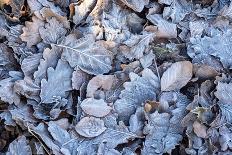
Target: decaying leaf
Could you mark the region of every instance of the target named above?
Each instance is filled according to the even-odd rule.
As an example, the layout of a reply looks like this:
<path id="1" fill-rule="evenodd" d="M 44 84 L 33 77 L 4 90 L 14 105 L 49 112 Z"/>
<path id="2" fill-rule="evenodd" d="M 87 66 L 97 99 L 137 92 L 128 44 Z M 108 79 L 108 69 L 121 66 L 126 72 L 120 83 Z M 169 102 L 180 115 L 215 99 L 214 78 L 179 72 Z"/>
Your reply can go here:
<path id="1" fill-rule="evenodd" d="M 103 133 L 106 129 L 106 127 L 104 125 L 104 121 L 99 118 L 89 117 L 85 117 L 81 119 L 78 123 L 75 128 L 77 132 L 81 135 L 85 137 L 89 137 L 89 138 L 98 136 Z"/>
<path id="2" fill-rule="evenodd" d="M 25 27 L 23 27 L 23 35 L 22 33 L 20 37 L 22 40 L 23 41 L 27 42 L 27 46 L 30 47 L 34 45 L 35 45 L 41 41 L 41 38 L 39 32 L 39 28 L 43 26 L 44 26 L 44 22 L 35 16 L 32 17 L 32 22 L 28 22 L 28 20 L 25 24 Z"/>
<path id="3" fill-rule="evenodd" d="M 86 72 L 90 74 L 94 74 L 94 75 L 106 73 L 111 69 L 112 57 L 111 52 L 106 50 L 105 48 L 97 44 L 92 36 L 85 36 L 85 37 L 78 40 L 72 35 L 68 35 L 70 36 L 67 36 L 63 43 L 64 44 L 55 45 L 57 46 L 64 49 L 64 51 L 62 54 L 62 59 L 68 61 L 71 66 L 74 67 L 78 66 L 81 69 Z"/>
<path id="4" fill-rule="evenodd" d="M 61 60 L 59 60 L 57 65 L 55 69 L 54 69 L 51 67 L 50 66 L 47 70 L 48 79 L 42 79 L 41 84 L 41 94 L 40 92 L 41 102 L 44 103 L 52 103 L 56 97 L 60 97 L 65 98 L 66 96 L 66 92 L 72 89 L 71 84 L 72 70 L 68 63 Z M 53 87 L 56 86 L 55 88 Z"/>
<path id="5" fill-rule="evenodd" d="M 164 91 L 168 91 L 177 90 L 181 88 L 187 84 L 188 82 L 192 77 L 192 66 L 191 62 L 187 61 L 179 61 L 181 62 L 177 62 L 171 65 L 171 67 L 166 70 L 161 78 L 161 90 Z"/>
<path id="6" fill-rule="evenodd" d="M 97 117 L 103 117 L 107 115 L 112 109 L 110 106 L 108 106 L 106 102 L 103 102 L 105 101 L 101 99 L 99 100 L 91 98 L 88 98 L 83 101 L 82 100 L 81 106 L 82 110 L 87 114 Z"/>

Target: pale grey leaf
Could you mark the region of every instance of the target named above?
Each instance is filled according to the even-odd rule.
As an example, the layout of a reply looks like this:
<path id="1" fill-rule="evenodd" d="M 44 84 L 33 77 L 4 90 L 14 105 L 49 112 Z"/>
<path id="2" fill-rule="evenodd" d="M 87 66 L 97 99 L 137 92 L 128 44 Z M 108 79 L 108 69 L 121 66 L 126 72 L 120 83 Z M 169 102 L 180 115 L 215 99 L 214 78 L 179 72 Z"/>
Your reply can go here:
<path id="1" fill-rule="evenodd" d="M 134 113 L 137 107 L 138 107 L 147 100 L 152 100 L 156 99 L 156 93 L 158 90 L 160 85 L 158 77 L 149 69 L 144 69 L 142 73 L 142 77 L 141 77 L 134 73 L 130 73 L 130 80 L 132 81 L 124 83 L 125 90 L 122 91 L 120 95 L 120 99 L 117 100 L 114 104 L 115 109 L 116 111 L 119 115 L 120 119 L 127 121 L 128 121 L 130 116 Z"/>
<path id="2" fill-rule="evenodd" d="M 38 85 L 34 84 L 32 80 L 30 79 L 26 79 L 26 78 L 23 80 L 17 80 L 14 85 L 14 91 L 19 94 L 20 94 L 28 98 L 33 99 L 37 101 L 39 101 L 39 99 L 40 87 Z"/>
<path id="3" fill-rule="evenodd" d="M 97 117 L 103 117 L 107 115 L 112 109 L 110 106 L 108 106 L 106 102 L 105 103 L 103 99 L 98 100 L 93 98 L 88 98 L 84 100 L 83 100 L 81 104 L 81 107 L 83 111 L 87 114 Z"/>
<path id="4" fill-rule="evenodd" d="M 144 55 L 141 59 L 140 57 L 140 62 L 143 68 L 147 68 L 152 65 L 153 61 L 155 58 L 155 54 L 152 53 L 154 52 L 151 52 L 146 55 Z"/>
<path id="5" fill-rule="evenodd" d="M 163 74 L 161 78 L 161 90 L 164 91 L 169 91 L 176 90 L 180 89 L 187 84 L 192 77 L 192 63 L 188 61 L 179 61 L 181 62 L 177 62 L 171 65 L 171 67 L 166 70 Z"/>
<path id="6" fill-rule="evenodd" d="M 164 18 L 167 19 L 171 18 L 173 23 L 178 23 L 182 21 L 185 17 L 187 14 L 191 13 L 192 8 L 192 4 L 191 3 L 186 1 L 187 0 L 172 0 L 171 5 L 167 7 L 164 8 L 163 15 Z"/>
<path id="7" fill-rule="evenodd" d="M 72 90 L 71 82 L 72 72 L 73 71 L 69 65 L 68 64 L 68 63 L 61 60 L 59 60 L 57 65 L 55 69 L 54 69 L 51 67 L 50 66 L 47 70 L 48 80 L 44 79 L 42 79 L 41 84 L 41 90 L 40 95 L 42 104 L 43 103 L 52 103 L 54 99 L 54 97 L 59 97 L 57 96 L 64 98 L 66 97 L 66 92 L 70 90 Z"/>
<path id="8" fill-rule="evenodd" d="M 40 83 L 43 78 L 47 78 L 47 70 L 50 66 L 51 67 L 55 68 L 59 59 L 59 58 L 61 54 L 61 50 L 59 48 L 53 47 L 51 48 L 53 49 L 46 48 L 43 53 L 43 59 L 40 59 L 40 61 L 37 71 L 34 72 L 34 78 L 36 83 L 39 84 L 40 84 Z"/>
<path id="9" fill-rule="evenodd" d="M 75 128 L 79 135 L 80 134 L 82 136 L 92 138 L 90 137 L 94 137 L 98 136 L 103 133 L 106 129 L 106 127 L 104 125 L 104 121 L 99 118 L 89 117 L 85 117 L 81 119 L 78 123 Z"/>
<path id="10" fill-rule="evenodd" d="M 137 12 L 141 12 L 143 10 L 144 6 L 149 4 L 149 0 L 122 0 L 123 4 L 124 3 L 130 8 Z"/>
<path id="11" fill-rule="evenodd" d="M 73 17 L 73 21 L 75 24 L 79 24 L 88 17 L 89 14 L 95 6 L 97 2 L 97 0 L 89 0 L 87 1 L 81 1 L 83 2 L 79 5 L 75 5 L 75 15 Z"/>
<path id="12" fill-rule="evenodd" d="M 21 136 L 19 137 L 11 143 L 10 143 L 8 151 L 6 154 L 7 155 L 32 155 L 32 152 L 30 146 L 29 146 L 25 136 Z"/>
<path id="13" fill-rule="evenodd" d="M 139 136 L 142 136 L 143 134 L 143 129 L 145 120 L 144 109 L 143 107 L 138 107 L 136 110 L 135 114 L 131 115 L 129 122 L 129 128 L 130 132 L 132 132 Z"/>
<path id="14" fill-rule="evenodd" d="M 35 136 L 37 137 L 35 138 L 40 138 L 46 145 L 47 146 L 52 150 L 54 154 L 60 154 L 60 147 L 56 144 L 54 142 L 47 129 L 47 128 L 44 123 L 42 123 L 38 124 L 35 128 L 35 126 L 31 126 L 27 127 L 31 130 L 28 131 L 33 134 Z"/>
<path id="15" fill-rule="evenodd" d="M 219 100 L 220 102 L 225 103 L 230 103 L 232 100 L 232 83 L 228 83 L 218 82 L 218 84 L 216 88 L 217 88 L 217 92 L 216 90 L 215 95 Z"/>
<path id="16" fill-rule="evenodd" d="M 31 76 L 37 69 L 39 65 L 40 61 L 41 57 L 42 59 L 42 54 L 40 53 L 36 53 L 38 54 L 34 54 L 25 58 L 26 59 L 23 59 L 21 66 L 23 72 L 25 76 Z"/>
<path id="17" fill-rule="evenodd" d="M 195 57 L 198 55 L 211 55 L 219 58 L 225 68 L 232 68 L 232 56 L 230 50 L 231 52 L 232 46 L 231 39 L 232 29 L 225 29 L 222 31 L 215 29 L 213 29 L 209 31 L 210 35 L 209 36 L 205 36 L 201 38 L 200 36 L 194 38 L 190 38 L 190 42 L 193 44 L 191 46 L 194 51 L 194 53 L 191 53 L 191 51 L 188 51 L 189 56 L 194 57 Z"/>
<path id="18" fill-rule="evenodd" d="M 89 78 L 88 74 L 78 68 L 76 68 L 74 72 L 72 74 L 72 88 L 77 90 L 81 90 L 80 89 L 83 83 L 87 82 L 89 79 Z"/>
<path id="19" fill-rule="evenodd" d="M 11 78 L 6 78 L 8 79 L 1 80 L 0 83 L 0 96 L 1 100 L 10 104 L 11 104 L 15 103 L 16 105 L 19 104 L 20 100 L 20 96 L 17 94 L 16 93 L 13 88 L 14 86 L 14 80 Z"/>
<path id="20" fill-rule="evenodd" d="M 127 57 L 127 58 L 131 60 L 135 58 L 138 59 L 140 59 L 143 55 L 143 53 L 147 52 L 150 48 L 149 44 L 154 40 L 155 34 L 153 33 L 146 33 L 142 35 L 131 35 L 131 37 L 127 40 L 124 42 L 122 43 L 126 45 L 130 48 L 129 52 L 127 51 L 122 53 Z"/>
<path id="21" fill-rule="evenodd" d="M 52 17 L 49 21 L 48 19 L 48 23 L 45 23 L 44 27 L 40 27 L 39 30 L 40 35 L 44 42 L 49 44 L 53 43 L 57 43 L 57 40 L 62 37 L 67 33 L 67 31 L 64 27 L 62 23 L 61 23 L 54 17 Z"/>
<path id="22" fill-rule="evenodd" d="M 218 104 L 220 108 L 222 116 L 222 118 L 225 118 L 227 122 L 231 124 L 232 122 L 232 104 L 228 103 L 221 103 L 219 102 Z"/>
<path id="23" fill-rule="evenodd" d="M 232 137 L 232 133 L 231 129 L 225 126 L 223 126 L 219 128 L 219 132 L 220 136 L 219 137 L 219 141 L 221 148 L 222 151 L 226 151 L 227 149 L 231 149 L 232 147 L 232 142 L 231 144 Z"/>
<path id="24" fill-rule="evenodd" d="M 229 6 L 225 5 L 221 11 L 220 10 L 220 15 L 229 19 L 230 20 L 232 20 L 232 4 L 231 2 Z"/>
<path id="25" fill-rule="evenodd" d="M 147 19 L 153 23 L 153 24 L 157 26 L 157 28 L 155 32 L 156 32 L 155 35 L 159 38 L 176 38 L 177 36 L 177 28 L 176 24 L 170 22 L 164 19 L 161 15 L 157 14 L 148 14 L 147 17 Z"/>
<path id="26" fill-rule="evenodd" d="M 62 54 L 62 59 L 68 61 L 71 66 L 74 67 L 78 66 L 81 69 L 86 72 L 90 74 L 94 74 L 94 75 L 106 73 L 110 71 L 112 67 L 111 65 L 112 61 L 112 56 L 111 52 L 107 50 L 103 47 L 97 44 L 94 39 L 92 35 L 88 35 L 83 38 L 77 40 L 73 35 L 68 35 L 70 36 L 67 36 L 63 43 L 63 44 L 56 45 L 64 50 Z"/>

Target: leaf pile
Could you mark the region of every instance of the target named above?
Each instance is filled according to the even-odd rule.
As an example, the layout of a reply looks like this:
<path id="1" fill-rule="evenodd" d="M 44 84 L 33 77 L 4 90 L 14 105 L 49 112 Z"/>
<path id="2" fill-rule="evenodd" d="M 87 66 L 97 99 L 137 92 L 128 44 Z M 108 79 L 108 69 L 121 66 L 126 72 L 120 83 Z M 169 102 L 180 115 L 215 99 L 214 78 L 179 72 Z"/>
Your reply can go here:
<path id="1" fill-rule="evenodd" d="M 0 0 L 0 154 L 15 155 L 49 154 L 62 155 L 160 155 L 164 154 L 197 155 L 228 155 L 232 154 L 232 49 L 232 2 L 228 0 L 87 0 L 78 1 L 74 0 Z"/>

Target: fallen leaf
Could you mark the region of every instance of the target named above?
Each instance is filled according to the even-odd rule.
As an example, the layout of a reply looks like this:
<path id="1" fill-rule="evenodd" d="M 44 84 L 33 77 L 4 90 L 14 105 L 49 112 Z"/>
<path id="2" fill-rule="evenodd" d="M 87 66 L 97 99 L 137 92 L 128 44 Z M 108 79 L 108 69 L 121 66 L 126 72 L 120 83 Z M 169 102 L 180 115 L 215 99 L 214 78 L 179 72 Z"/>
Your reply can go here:
<path id="1" fill-rule="evenodd" d="M 80 106 L 81 106 L 82 110 L 86 113 L 93 116 L 98 117 L 103 117 L 107 115 L 112 109 L 111 107 L 107 105 L 107 103 L 102 100 L 103 99 L 97 100 L 92 98 L 88 98 L 84 100 L 83 100 Z"/>
<path id="2" fill-rule="evenodd" d="M 164 91 L 169 91 L 176 90 L 180 89 L 187 84 L 192 77 L 192 70 L 193 66 L 192 66 L 191 62 L 187 61 L 179 61 L 181 62 L 177 62 L 171 65 L 171 67 L 166 70 L 163 74 L 161 78 L 161 90 Z"/>
<path id="3" fill-rule="evenodd" d="M 85 137 L 88 137 L 89 138 L 98 136 L 103 133 L 106 129 L 106 127 L 104 125 L 104 121 L 99 118 L 89 117 L 85 117 L 81 119 L 78 123 L 75 128 L 77 132 L 81 135 Z"/>

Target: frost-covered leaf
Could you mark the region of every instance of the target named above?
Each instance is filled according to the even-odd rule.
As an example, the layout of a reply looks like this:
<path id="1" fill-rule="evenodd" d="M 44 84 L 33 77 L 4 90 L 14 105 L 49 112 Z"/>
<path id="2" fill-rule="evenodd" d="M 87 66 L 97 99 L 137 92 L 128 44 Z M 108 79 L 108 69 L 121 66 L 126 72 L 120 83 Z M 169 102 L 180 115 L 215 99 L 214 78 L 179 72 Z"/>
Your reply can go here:
<path id="1" fill-rule="evenodd" d="M 124 83 L 125 90 L 122 91 L 120 95 L 120 99 L 117 100 L 114 104 L 115 109 L 116 111 L 119 115 L 121 120 L 126 120 L 128 121 L 130 116 L 135 112 L 136 108 L 146 101 L 147 100 L 155 100 L 156 98 L 156 92 L 158 91 L 159 87 L 160 86 L 158 77 L 149 69 L 144 69 L 142 73 L 142 77 L 141 77 L 134 73 L 130 73 L 130 80 L 132 81 Z"/>
<path id="2" fill-rule="evenodd" d="M 103 99 L 98 100 L 93 98 L 88 98 L 83 101 L 82 100 L 81 106 L 82 110 L 87 114 L 97 117 L 103 117 L 107 115 L 112 109 L 110 106 L 108 106 L 106 102 L 105 103 Z"/>
<path id="3" fill-rule="evenodd" d="M 150 54 L 144 55 L 141 59 L 140 57 L 140 62 L 143 67 L 143 68 L 147 68 L 152 65 L 153 61 L 155 58 L 155 54 L 153 54 L 153 52 L 148 53 Z"/>
<path id="4" fill-rule="evenodd" d="M 85 20 L 91 12 L 95 6 L 97 2 L 97 0 L 90 0 L 86 1 L 81 1 L 83 2 L 79 5 L 75 5 L 75 15 L 73 17 L 73 22 L 76 24 L 81 24 L 79 23 L 83 21 L 81 20 Z"/>
<path id="5" fill-rule="evenodd" d="M 177 62 L 171 65 L 171 67 L 166 70 L 161 78 L 161 90 L 164 91 L 169 91 L 181 89 L 184 85 L 185 86 L 192 77 L 192 66 L 191 62 L 187 61 L 179 61 L 181 62 Z"/>
<path id="6" fill-rule="evenodd" d="M 89 79 L 89 78 L 88 74 L 78 68 L 76 68 L 74 72 L 72 74 L 72 88 L 77 90 L 81 90 L 80 89 L 83 84 L 84 83 L 88 81 Z"/>
<path id="7" fill-rule="evenodd" d="M 10 144 L 9 146 L 8 153 L 7 151 L 6 155 L 32 155 L 31 149 L 30 146 L 29 146 L 25 136 L 21 136 L 19 137 Z"/>
<path id="8" fill-rule="evenodd" d="M 40 92 L 41 102 L 44 103 L 51 103 L 54 101 L 54 97 L 58 97 L 59 96 L 63 98 L 67 97 L 66 96 L 66 92 L 72 89 L 71 84 L 72 71 L 73 71 L 69 65 L 68 64 L 68 63 L 61 60 L 59 60 L 57 65 L 55 69 L 54 69 L 51 67 L 50 66 L 47 70 L 48 79 L 42 79 L 41 84 L 41 94 Z"/>
<path id="9" fill-rule="evenodd" d="M 24 58 L 21 65 L 22 71 L 23 71 L 25 76 L 30 76 L 35 72 L 39 65 L 40 61 L 41 57 L 42 59 L 42 54 L 40 53 L 36 53 L 38 54 L 34 54 L 25 58 L 25 60 Z"/>
<path id="10" fill-rule="evenodd" d="M 91 117 L 85 117 L 81 119 L 78 123 L 75 128 L 78 133 L 82 136 L 92 138 L 90 137 L 94 137 L 98 136 L 103 133 L 106 129 L 106 127 L 104 125 L 104 121 L 99 118 Z"/>
<path id="11" fill-rule="evenodd" d="M 221 112 L 221 117 L 226 119 L 225 120 L 229 123 L 232 123 L 232 105 L 231 101 L 232 97 L 232 88 L 231 90 L 232 83 L 225 83 L 221 81 L 219 81 L 216 88 L 218 90 L 215 93 L 215 95 L 219 100 L 218 104 L 220 108 Z"/>
<path id="12" fill-rule="evenodd" d="M 64 37 L 67 32 L 67 31 L 64 27 L 62 23 L 61 23 L 54 17 L 52 17 L 49 21 L 48 19 L 48 23 L 45 23 L 44 27 L 40 27 L 39 30 L 40 35 L 44 42 L 49 44 L 52 43 L 57 43 L 57 40 L 62 37 Z"/>
<path id="13" fill-rule="evenodd" d="M 165 111 L 165 113 L 158 113 L 158 111 L 155 112 L 149 115 L 148 116 L 148 123 L 145 127 L 144 130 L 144 134 L 147 134 L 143 151 L 143 154 L 161 154 L 171 152 L 171 150 L 175 148 L 175 146 L 179 144 L 179 143 L 182 139 L 182 136 L 184 128 L 181 126 L 181 122 L 182 118 L 186 115 L 186 107 L 189 103 L 189 101 L 186 96 L 180 93 L 174 92 L 164 92 L 161 97 L 162 101 L 160 98 L 160 104 L 163 105 L 164 103 L 162 102 L 167 102 L 167 107 L 169 107 L 160 111 Z"/>
<path id="14" fill-rule="evenodd" d="M 54 154 L 60 154 L 60 149 L 58 145 L 54 143 L 54 142 L 47 129 L 47 128 L 44 123 L 41 123 L 36 126 L 29 126 L 29 130 L 30 128 L 29 132 L 34 136 L 37 138 L 39 138 L 45 143 L 47 147 L 51 149 Z"/>
<path id="15" fill-rule="evenodd" d="M 132 132 L 139 136 L 142 136 L 143 134 L 144 120 L 145 122 L 144 108 L 140 107 L 138 109 L 137 107 L 135 114 L 131 115 L 129 122 L 129 128 L 130 132 Z"/>
<path id="16" fill-rule="evenodd" d="M 220 10 L 220 15 L 229 19 L 230 20 L 232 20 L 232 4 L 231 2 L 229 6 L 225 5 L 221 11 Z"/>
<path id="17" fill-rule="evenodd" d="M 164 19 L 161 15 L 157 14 L 148 14 L 147 17 L 147 19 L 153 23 L 157 27 L 155 31 L 155 35 L 159 38 L 176 38 L 177 36 L 177 28 L 176 24 L 170 22 Z"/>
<path id="18" fill-rule="evenodd" d="M 215 95 L 220 101 L 220 102 L 225 103 L 231 103 L 232 101 L 232 83 L 228 83 L 218 82 L 218 84 L 216 88 L 217 88 L 217 92 L 216 90 Z"/>
<path id="19" fill-rule="evenodd" d="M 16 58 L 15 60 L 13 53 L 5 44 L 1 43 L 0 46 L 0 66 L 3 66 L 7 68 L 8 69 L 10 69 L 15 66 L 16 62 Z"/>
<path id="20" fill-rule="evenodd" d="M 131 60 L 135 58 L 138 59 L 140 59 L 143 55 L 143 53 L 147 52 L 149 49 L 149 45 L 153 40 L 155 36 L 154 33 L 146 33 L 142 35 L 132 35 L 129 39 L 124 42 L 124 44 L 128 46 L 130 48 L 129 52 L 127 52 L 129 51 L 123 52 L 124 55 Z"/>
<path id="21" fill-rule="evenodd" d="M 59 48 L 53 47 L 51 48 L 53 49 L 46 48 L 43 53 L 43 59 L 40 59 L 40 61 L 37 71 L 34 72 L 34 78 L 36 83 L 40 84 L 40 83 L 43 78 L 47 78 L 47 77 L 46 73 L 48 68 L 51 67 L 55 68 L 59 59 L 59 58 L 61 54 L 61 52 Z"/>
<path id="22" fill-rule="evenodd" d="M 28 98 L 33 99 L 37 101 L 39 101 L 39 99 L 40 87 L 38 85 L 34 84 L 32 80 L 28 79 L 23 79 L 25 80 L 17 80 L 14 84 L 14 90 L 15 92 L 24 96 Z"/>
<path id="23" fill-rule="evenodd" d="M 27 42 L 27 46 L 30 47 L 34 45 L 35 45 L 41 41 L 41 38 L 39 32 L 39 28 L 43 26 L 44 24 L 44 22 L 35 16 L 32 17 L 32 22 L 30 22 L 26 21 L 25 26 L 24 28 L 23 26 L 23 35 L 22 33 L 20 37 L 22 40 L 23 41 Z"/>
<path id="24" fill-rule="evenodd" d="M 129 0 L 122 0 L 123 4 L 124 3 L 130 8 L 137 12 L 141 12 L 143 10 L 144 6 L 149 4 L 149 0 L 131 0 L 133 1 Z"/>
<path id="25" fill-rule="evenodd" d="M 165 7 L 163 13 L 163 17 L 166 19 L 171 18 L 173 23 L 178 23 L 185 18 L 185 16 L 191 12 L 191 8 L 192 4 L 189 2 L 188 4 L 186 0 L 172 0 L 171 5 L 167 7 Z"/>
<path id="26" fill-rule="evenodd" d="M 6 78 L 8 79 L 1 80 L 0 83 L 0 96 L 1 100 L 10 104 L 14 104 L 12 103 L 18 104 L 20 101 L 20 96 L 14 92 L 16 91 L 13 90 L 14 84 L 14 80 L 11 78 Z"/>
<path id="27" fill-rule="evenodd" d="M 223 126 L 219 128 L 219 134 L 220 134 L 219 138 L 219 142 L 221 146 L 221 150 L 223 151 L 227 151 L 225 150 L 232 148 L 232 142 L 231 144 L 232 137 L 232 133 L 231 129 L 225 126 Z"/>
<path id="28" fill-rule="evenodd" d="M 61 149 L 61 152 L 65 154 L 77 154 L 77 150 L 75 148 L 77 147 L 78 143 L 78 141 L 77 140 L 72 138 L 70 134 L 65 130 L 63 129 L 58 125 L 55 122 L 51 121 L 48 124 L 48 130 L 52 136 L 55 141 L 57 142 Z"/>
<path id="29" fill-rule="evenodd" d="M 71 66 L 74 67 L 78 66 L 81 69 L 86 72 L 90 74 L 94 74 L 94 75 L 106 73 L 113 67 L 111 66 L 112 60 L 112 56 L 111 52 L 107 50 L 103 47 L 97 44 L 94 39 L 93 36 L 89 35 L 77 40 L 74 35 L 70 35 L 65 38 L 63 44 L 56 45 L 64 50 L 62 54 L 62 59 L 68 61 Z"/>
<path id="30" fill-rule="evenodd" d="M 190 40 L 192 44 L 192 46 L 190 46 L 194 49 L 194 53 L 192 55 L 189 50 L 188 55 L 195 58 L 197 55 L 211 55 L 219 58 L 225 68 L 232 68 L 232 56 L 230 51 L 232 47 L 231 40 L 232 29 L 226 29 L 222 31 L 221 31 L 214 29 L 210 31 L 210 36 L 205 36 L 202 38 L 198 37 L 192 38 Z"/>

